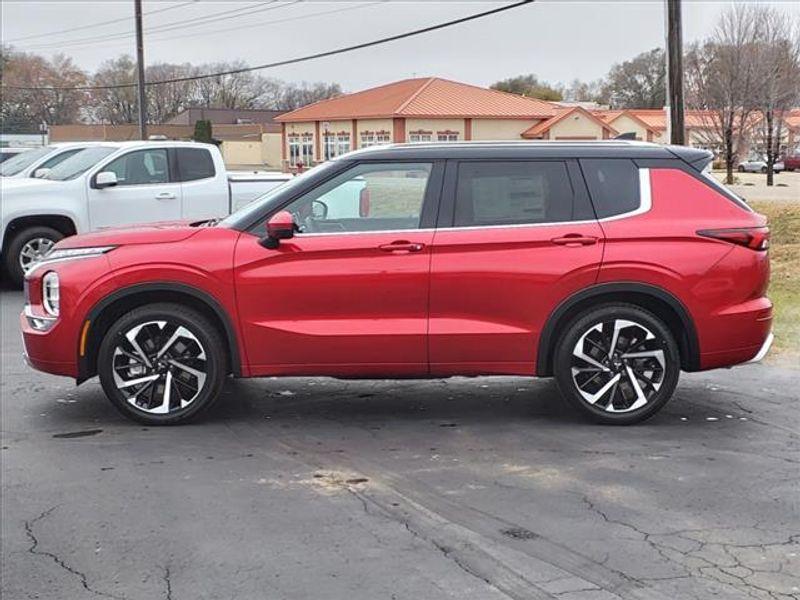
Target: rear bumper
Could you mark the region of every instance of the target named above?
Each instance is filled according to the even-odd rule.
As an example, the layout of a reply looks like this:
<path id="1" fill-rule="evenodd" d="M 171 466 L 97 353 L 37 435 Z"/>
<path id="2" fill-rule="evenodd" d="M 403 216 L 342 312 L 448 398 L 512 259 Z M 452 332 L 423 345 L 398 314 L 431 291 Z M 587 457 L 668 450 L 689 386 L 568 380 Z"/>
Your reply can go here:
<path id="1" fill-rule="evenodd" d="M 755 356 L 746 363 L 747 364 L 756 363 L 762 361 L 766 356 L 771 348 L 774 341 L 774 334 L 770 332 L 763 344 Z"/>

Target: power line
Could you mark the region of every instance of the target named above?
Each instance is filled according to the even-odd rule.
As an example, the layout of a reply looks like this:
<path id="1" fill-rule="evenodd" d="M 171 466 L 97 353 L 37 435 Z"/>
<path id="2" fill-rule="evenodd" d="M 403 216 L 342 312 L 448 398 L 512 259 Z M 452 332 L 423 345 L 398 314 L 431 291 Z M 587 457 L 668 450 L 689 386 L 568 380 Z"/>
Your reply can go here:
<path id="1" fill-rule="evenodd" d="M 372 2 L 363 2 L 355 5 L 322 11 L 314 12 L 295 16 L 256 22 L 225 28 L 216 28 L 212 31 L 202 33 L 204 37 L 208 37 L 233 31 L 238 31 L 270 25 L 308 19 L 316 17 L 364 9 L 373 6 L 389 2 L 392 0 L 376 0 Z M 197 37 L 195 36 L 199 35 L 195 32 L 182 35 L 174 35 L 162 38 L 157 38 L 150 37 L 148 29 L 148 47 L 154 43 L 172 41 L 180 39 Z"/>
<path id="2" fill-rule="evenodd" d="M 266 2 L 260 2 L 244 7 L 222 11 L 194 18 L 171 22 L 148 28 L 147 34 L 165 32 L 203 25 L 210 22 L 214 23 L 286 7 L 304 0 L 295 0 L 275 6 L 262 6 L 266 4 L 273 5 L 279 0 L 270 0 Z M 28 50 L 38 50 L 52 48 L 59 48 L 87 46 L 94 46 L 96 42 L 100 42 L 116 40 L 126 40 L 135 36 L 133 32 L 120 32 L 119 33 L 109 34 L 58 43 L 40 44 L 24 48 Z"/>
<path id="3" fill-rule="evenodd" d="M 420 35 L 482 18 L 510 10 L 524 5 L 532 3 L 536 0 L 523 0 L 518 2 L 434 25 L 371 41 L 323 52 L 276 62 L 207 74 L 174 78 L 163 80 L 146 82 L 146 86 L 151 86 L 192 81 L 256 71 L 294 64 L 354 51 Z M 117 89 L 122 89 L 136 87 L 134 83 L 95 86 L 57 87 L 53 86 L 37 87 L 13 86 L 2 85 L 3 89 L 10 89 L 30 91 L 83 91 Z"/>
<path id="4" fill-rule="evenodd" d="M 4 43 L 11 44 L 26 40 L 63 34 L 88 29 L 93 29 L 102 26 L 122 22 L 129 22 L 131 17 L 124 17 L 115 19 L 93 23 L 77 27 L 51 31 L 46 33 L 36 34 L 10 40 L 5 40 Z M 172 10 L 198 2 L 200 0 L 191 0 L 178 4 L 146 12 L 143 16 L 147 16 Z"/>

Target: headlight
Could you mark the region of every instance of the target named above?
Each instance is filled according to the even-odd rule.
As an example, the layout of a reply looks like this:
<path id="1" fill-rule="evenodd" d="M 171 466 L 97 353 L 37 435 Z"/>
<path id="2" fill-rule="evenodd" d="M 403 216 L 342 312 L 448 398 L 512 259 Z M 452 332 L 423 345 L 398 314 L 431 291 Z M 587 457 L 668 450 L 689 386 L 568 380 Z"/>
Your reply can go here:
<path id="1" fill-rule="evenodd" d="M 57 317 L 59 314 L 59 297 L 60 293 L 59 286 L 59 278 L 56 272 L 50 271 L 43 277 L 42 286 L 42 305 L 46 312 L 52 316 Z"/>

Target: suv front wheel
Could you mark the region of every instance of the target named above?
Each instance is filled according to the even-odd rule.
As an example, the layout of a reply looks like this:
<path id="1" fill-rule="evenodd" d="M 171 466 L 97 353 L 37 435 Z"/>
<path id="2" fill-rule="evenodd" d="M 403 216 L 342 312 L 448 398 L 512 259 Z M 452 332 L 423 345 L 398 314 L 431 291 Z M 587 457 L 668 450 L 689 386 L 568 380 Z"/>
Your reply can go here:
<path id="1" fill-rule="evenodd" d="M 103 389 L 110 400 L 123 414 L 140 422 L 151 425 L 175 424 L 194 418 L 209 408 L 220 394 L 226 373 L 225 343 L 216 327 L 203 315 L 182 305 L 162 303 L 139 307 L 119 318 L 108 330 L 99 349 L 98 372 Z"/>
<path id="2" fill-rule="evenodd" d="M 581 314 L 570 323 L 560 339 L 556 349 L 554 370 L 558 387 L 565 398 L 585 415 L 598 422 L 609 424 L 633 424 L 651 417 L 663 407 L 673 394 L 679 377 L 680 357 L 677 345 L 667 326 L 655 315 L 635 305 L 619 303 L 603 305 Z"/>

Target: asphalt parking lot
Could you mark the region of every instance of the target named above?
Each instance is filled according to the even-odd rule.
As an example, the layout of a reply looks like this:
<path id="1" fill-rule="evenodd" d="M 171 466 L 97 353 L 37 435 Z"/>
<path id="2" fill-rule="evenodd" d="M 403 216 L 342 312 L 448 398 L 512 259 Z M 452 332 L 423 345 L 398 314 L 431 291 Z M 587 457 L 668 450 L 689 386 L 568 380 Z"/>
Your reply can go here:
<path id="1" fill-rule="evenodd" d="M 23 365 L 17 317 L 23 303 L 20 292 L 0 291 L 2 330 L 2 598 L 13 599 L 365 599 L 562 599 L 566 600 L 800 598 L 800 372 L 759 365 L 703 374 L 684 375 L 675 400 L 645 425 L 623 428 L 589 425 L 561 405 L 553 382 L 514 378 L 347 382 L 328 379 L 273 379 L 229 382 L 223 401 L 202 423 L 174 428 L 149 428 L 124 420 L 105 399 L 96 380 L 75 389 L 73 382 L 36 373 Z"/>

